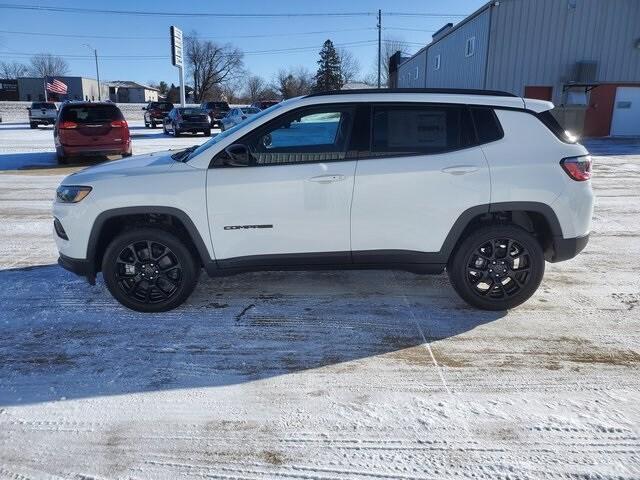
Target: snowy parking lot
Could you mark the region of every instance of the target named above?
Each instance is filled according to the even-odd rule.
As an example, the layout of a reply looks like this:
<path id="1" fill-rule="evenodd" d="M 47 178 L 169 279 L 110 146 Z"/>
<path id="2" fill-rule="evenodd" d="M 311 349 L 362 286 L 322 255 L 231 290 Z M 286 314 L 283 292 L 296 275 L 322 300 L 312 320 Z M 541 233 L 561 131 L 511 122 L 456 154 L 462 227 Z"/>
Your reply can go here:
<path id="1" fill-rule="evenodd" d="M 526 304 L 510 312 L 484 312 L 471 309 L 454 294 L 445 276 L 419 276 L 402 272 L 379 271 L 255 273 L 216 279 L 204 278 L 183 308 L 150 316 L 126 310 L 109 295 L 100 278 L 94 287 L 57 266 L 50 211 L 56 185 L 77 166 L 56 167 L 51 128 L 31 130 L 24 123 L 0 127 L 0 478 L 147 479 L 203 478 L 376 479 L 450 478 L 547 479 L 640 479 L 640 141 L 598 140 L 586 144 L 595 157 L 594 187 L 597 197 L 592 236 L 586 250 L 573 261 L 549 265 L 540 289 Z M 133 154 L 203 143 L 202 135 L 175 139 L 133 123 Z"/>

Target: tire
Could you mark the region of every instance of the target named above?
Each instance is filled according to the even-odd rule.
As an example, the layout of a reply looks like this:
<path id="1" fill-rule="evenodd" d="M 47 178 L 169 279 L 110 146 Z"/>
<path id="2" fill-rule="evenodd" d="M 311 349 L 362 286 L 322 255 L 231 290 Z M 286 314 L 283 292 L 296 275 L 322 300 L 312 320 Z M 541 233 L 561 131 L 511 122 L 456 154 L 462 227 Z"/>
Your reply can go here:
<path id="1" fill-rule="evenodd" d="M 153 120 L 151 123 L 151 128 L 155 129 L 157 125 Z"/>
<path id="2" fill-rule="evenodd" d="M 220 123 L 220 131 L 223 132 L 225 131 L 225 128 L 223 123 Z"/>
<path id="3" fill-rule="evenodd" d="M 176 126 L 175 127 L 175 123 L 174 125 L 172 125 L 173 136 L 175 137 L 179 137 L 180 136 L 180 132 Z"/>
<path id="4" fill-rule="evenodd" d="M 145 128 L 150 128 L 150 126 L 148 122 L 147 124 L 146 120 L 144 124 Z"/>
<path id="5" fill-rule="evenodd" d="M 57 161 L 58 165 L 65 165 L 68 163 L 68 159 L 64 155 L 58 154 L 57 155 Z"/>
<path id="6" fill-rule="evenodd" d="M 209 129 L 205 130 L 203 132 L 205 136 L 210 137 L 211 135 L 211 130 Z"/>
<path id="7" fill-rule="evenodd" d="M 37 129 L 37 125 L 38 127 L 37 123 L 35 123 L 31 122 L 30 124 L 30 128 L 33 129 Z"/>
<path id="8" fill-rule="evenodd" d="M 545 263 L 543 250 L 536 238 L 522 228 L 514 225 L 493 225 L 480 228 L 472 232 L 457 248 L 450 259 L 447 270 L 452 286 L 461 298 L 471 305 L 484 310 L 507 310 L 522 304 L 535 293 L 544 275 Z"/>
<path id="9" fill-rule="evenodd" d="M 106 250 L 102 262 L 102 270 L 106 285 L 113 297 L 126 307 L 136 311 L 148 313 L 168 311 L 178 307 L 190 296 L 198 280 L 199 270 L 198 264 L 182 241 L 170 232 L 156 228 L 142 227 L 120 235 L 113 239 Z M 128 274 L 126 268 L 131 270 Z M 152 255 L 148 254 L 151 249 Z"/>
<path id="10" fill-rule="evenodd" d="M 166 125 L 167 124 L 163 123 L 163 134 L 168 135 L 169 133 L 166 127 Z"/>

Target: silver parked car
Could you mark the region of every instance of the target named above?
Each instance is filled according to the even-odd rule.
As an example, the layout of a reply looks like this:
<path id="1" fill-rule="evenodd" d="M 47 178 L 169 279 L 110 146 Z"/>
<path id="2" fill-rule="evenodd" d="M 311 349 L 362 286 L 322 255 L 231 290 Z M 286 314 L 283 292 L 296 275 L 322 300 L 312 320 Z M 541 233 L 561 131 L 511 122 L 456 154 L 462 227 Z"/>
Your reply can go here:
<path id="1" fill-rule="evenodd" d="M 228 129 L 240 123 L 250 117 L 260 112 L 260 109 L 253 107 L 237 107 L 231 109 L 226 116 L 222 118 L 221 123 L 221 131 Z"/>

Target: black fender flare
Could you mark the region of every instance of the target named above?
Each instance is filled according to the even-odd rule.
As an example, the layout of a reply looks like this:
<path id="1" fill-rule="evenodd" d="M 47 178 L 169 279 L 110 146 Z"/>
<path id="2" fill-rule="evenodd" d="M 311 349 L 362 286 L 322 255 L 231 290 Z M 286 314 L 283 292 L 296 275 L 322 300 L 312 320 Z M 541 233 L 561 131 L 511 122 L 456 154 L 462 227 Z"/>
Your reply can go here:
<path id="1" fill-rule="evenodd" d="M 96 264 L 96 256 L 102 230 L 106 222 L 112 218 L 130 215 L 159 214 L 163 214 L 175 217 L 182 223 L 196 248 L 200 259 L 203 265 L 214 262 L 209 254 L 207 247 L 198 230 L 189 216 L 183 211 L 175 207 L 157 206 L 136 206 L 134 207 L 123 207 L 102 211 L 96 218 L 91 229 L 87 246 L 87 255 L 86 257 L 93 275 L 99 270 Z"/>

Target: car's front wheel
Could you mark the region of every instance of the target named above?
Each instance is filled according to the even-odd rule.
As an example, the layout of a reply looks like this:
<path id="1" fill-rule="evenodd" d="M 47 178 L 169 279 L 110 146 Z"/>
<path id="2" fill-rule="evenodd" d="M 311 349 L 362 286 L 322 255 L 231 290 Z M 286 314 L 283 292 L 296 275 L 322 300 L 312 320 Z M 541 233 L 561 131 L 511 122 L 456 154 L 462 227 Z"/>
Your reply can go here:
<path id="1" fill-rule="evenodd" d="M 113 296 L 123 305 L 133 310 L 144 312 L 158 312 L 170 310 L 180 305 L 189 297 L 196 285 L 199 273 L 198 265 L 182 241 L 170 232 L 154 228 L 141 228 L 118 236 L 109 244 L 103 258 L 102 270 L 106 285 Z"/>
<path id="2" fill-rule="evenodd" d="M 478 228 L 462 241 L 450 260 L 447 269 L 452 286 L 465 301 L 473 306 L 486 310 L 505 310 L 516 307 L 530 298 L 536 291 L 543 277 L 545 266 L 544 253 L 537 239 L 523 228 L 513 225 L 495 225 Z"/>

